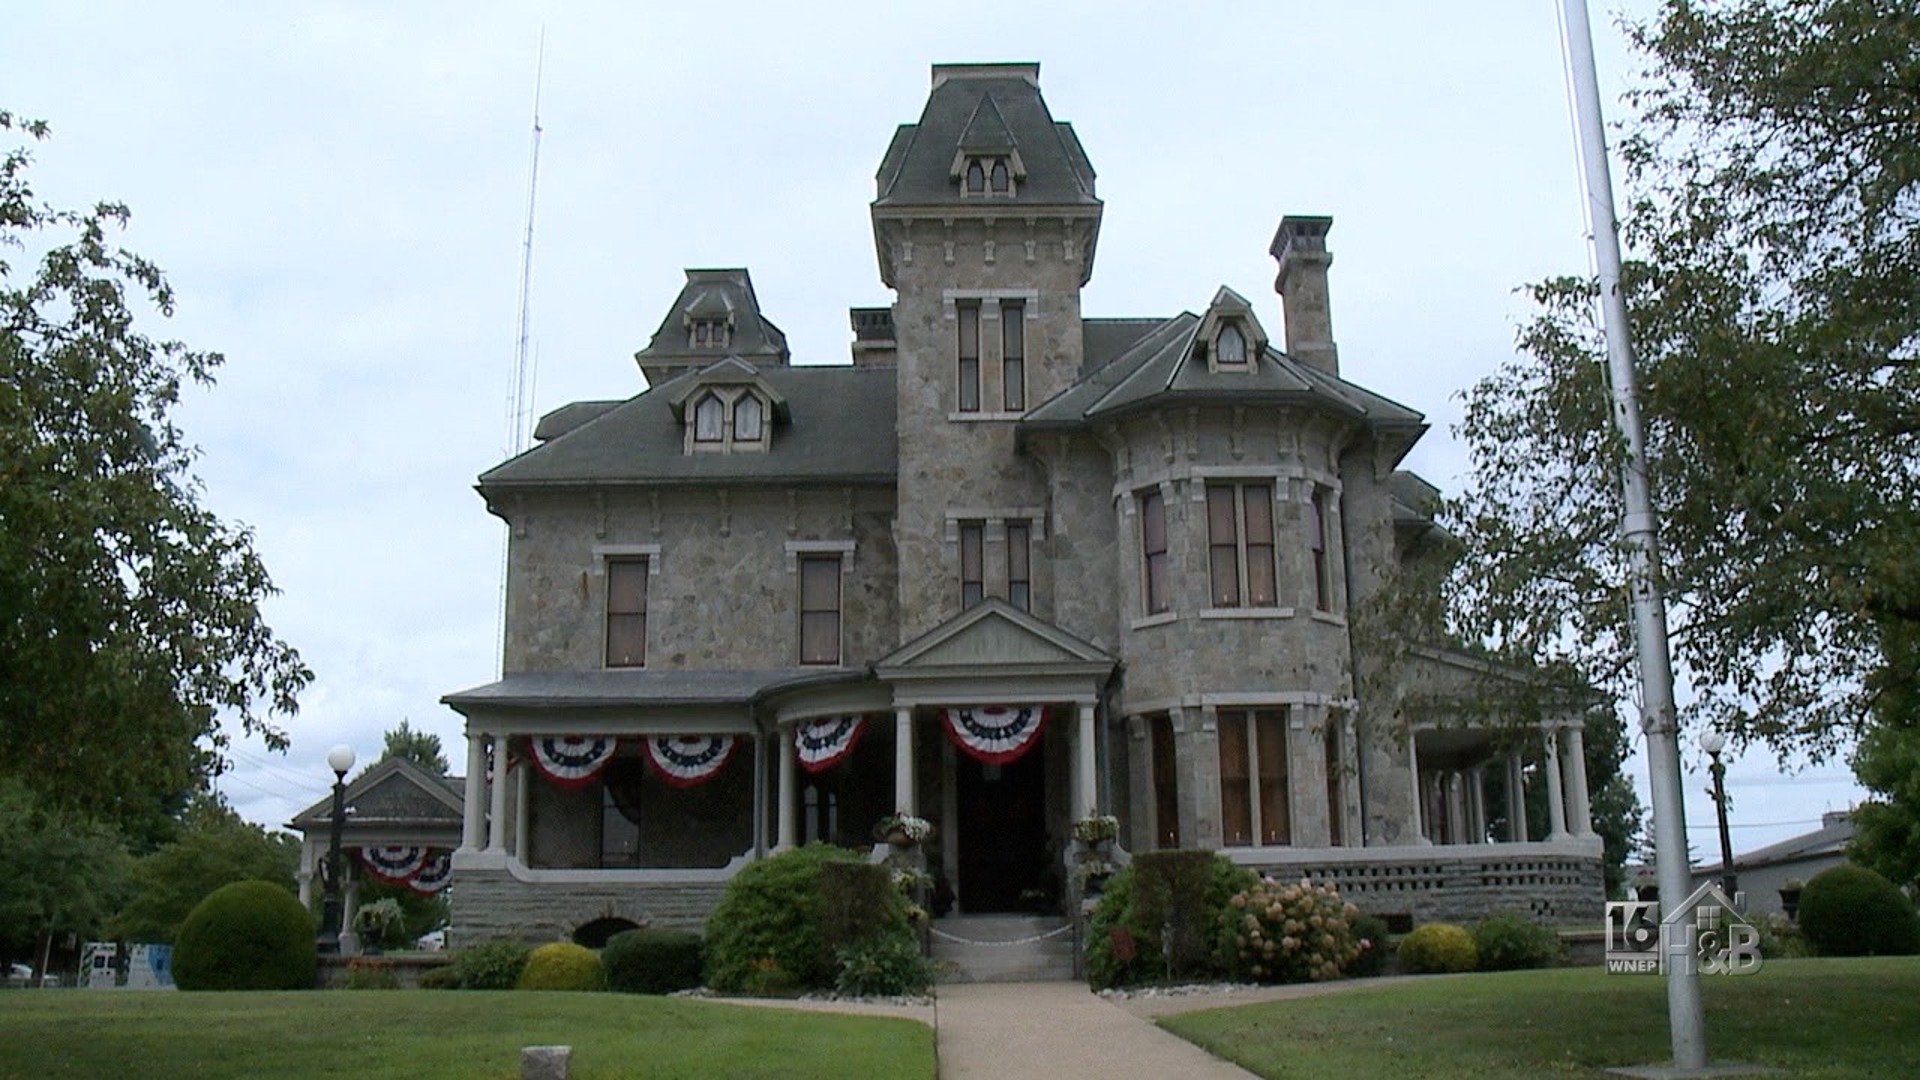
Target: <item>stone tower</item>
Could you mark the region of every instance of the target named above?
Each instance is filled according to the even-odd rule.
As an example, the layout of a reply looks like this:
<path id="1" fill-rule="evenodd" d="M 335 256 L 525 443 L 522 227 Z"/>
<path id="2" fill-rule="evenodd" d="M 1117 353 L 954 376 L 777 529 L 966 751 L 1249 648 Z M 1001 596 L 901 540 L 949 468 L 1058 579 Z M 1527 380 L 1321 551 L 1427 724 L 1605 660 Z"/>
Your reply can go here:
<path id="1" fill-rule="evenodd" d="M 1038 64 L 934 65 L 931 90 L 919 122 L 899 127 L 879 169 L 872 219 L 881 278 L 896 294 L 899 501 L 896 525 L 902 639 L 912 639 L 983 595 L 1021 600 L 1023 574 L 1029 599 L 1045 586 L 1046 489 L 1036 464 L 1015 452 L 1015 424 L 1025 413 L 1072 383 L 1082 364 L 1080 289 L 1090 277 L 1102 206 L 1094 191 L 1094 172 L 1070 124 L 1054 121 L 1038 89 Z"/>

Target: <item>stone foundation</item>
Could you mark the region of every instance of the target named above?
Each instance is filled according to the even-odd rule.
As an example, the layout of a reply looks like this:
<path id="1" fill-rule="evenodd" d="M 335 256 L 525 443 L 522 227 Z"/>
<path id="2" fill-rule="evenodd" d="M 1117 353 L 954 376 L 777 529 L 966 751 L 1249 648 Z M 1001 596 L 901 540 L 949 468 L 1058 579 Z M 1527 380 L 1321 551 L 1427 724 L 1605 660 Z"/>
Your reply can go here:
<path id="1" fill-rule="evenodd" d="M 606 880 L 528 881 L 504 869 L 460 869 L 452 898 L 452 923 L 448 936 L 448 948 L 460 948 L 494 937 L 516 937 L 534 944 L 571 940 L 578 927 L 601 918 L 626 919 L 637 926 L 700 930 L 725 891 L 726 880 L 633 881 L 630 872 L 606 871 Z"/>
<path id="2" fill-rule="evenodd" d="M 1462 845 L 1409 848 L 1317 849 L 1313 850 L 1255 849 L 1222 851 L 1233 860 L 1281 880 L 1303 878 L 1334 885 L 1345 898 L 1372 915 L 1409 914 L 1416 923 L 1439 921 L 1469 923 L 1497 913 L 1523 914 L 1543 923 L 1601 925 L 1605 897 L 1602 856 L 1595 846 L 1576 842 L 1571 844 Z"/>

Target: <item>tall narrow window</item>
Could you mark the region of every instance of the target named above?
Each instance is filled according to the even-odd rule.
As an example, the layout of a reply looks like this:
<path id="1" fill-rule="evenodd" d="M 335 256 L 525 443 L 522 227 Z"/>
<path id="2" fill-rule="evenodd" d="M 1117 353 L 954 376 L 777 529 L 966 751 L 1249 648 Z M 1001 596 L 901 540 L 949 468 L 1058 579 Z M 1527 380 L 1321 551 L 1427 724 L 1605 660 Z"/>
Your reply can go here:
<path id="1" fill-rule="evenodd" d="M 1008 411 L 1025 411 L 1024 362 L 1024 303 L 1008 302 L 1001 305 L 1001 316 L 1003 343 L 1003 388 L 1004 408 Z"/>
<path id="2" fill-rule="evenodd" d="M 1327 489 L 1315 486 L 1308 505 L 1308 539 L 1311 556 L 1316 610 L 1331 611 L 1331 583 L 1328 553 L 1328 530 L 1326 517 Z"/>
<path id="3" fill-rule="evenodd" d="M 606 667 L 637 667 L 645 664 L 648 564 L 646 558 L 610 560 L 606 564 Z"/>
<path id="4" fill-rule="evenodd" d="M 1234 325 L 1230 323 L 1221 328 L 1216 338 L 1216 356 L 1218 364 L 1238 366 L 1246 364 L 1247 356 L 1245 339 L 1240 330 Z"/>
<path id="5" fill-rule="evenodd" d="M 740 397 L 734 405 L 734 425 L 733 436 L 735 441 L 756 442 L 761 441 L 763 430 L 763 407 L 759 398 L 750 392 Z"/>
<path id="6" fill-rule="evenodd" d="M 712 442 L 723 442 L 725 436 L 726 406 L 716 395 L 708 394 L 701 397 L 695 408 L 695 441 L 703 443 Z"/>
<path id="7" fill-rule="evenodd" d="M 1253 607 L 1272 607 L 1276 602 L 1272 516 L 1272 488 L 1267 484 L 1209 485 L 1208 490 L 1209 565 L 1214 607 L 1239 607 L 1243 601 Z"/>
<path id="8" fill-rule="evenodd" d="M 974 412 L 980 410 L 980 358 L 979 333 L 980 311 L 978 304 L 961 304 L 957 309 L 958 325 L 958 375 L 959 387 L 958 400 L 959 412 Z"/>
<path id="9" fill-rule="evenodd" d="M 1173 734 L 1170 717 L 1164 714 L 1148 718 L 1151 747 L 1155 818 L 1154 825 L 1154 846 L 1163 849 L 1177 849 L 1180 845 L 1178 814 L 1177 770 Z"/>
<path id="10" fill-rule="evenodd" d="M 1022 610 L 1031 610 L 1031 529 L 1028 521 L 1006 523 L 1006 538 L 1009 587 L 1008 596 L 1009 603 Z"/>
<path id="11" fill-rule="evenodd" d="M 1324 744 L 1327 806 L 1331 846 L 1344 846 L 1345 786 L 1348 781 L 1345 765 L 1342 734 L 1344 725 L 1343 713 L 1328 711 L 1325 721 Z"/>
<path id="12" fill-rule="evenodd" d="M 984 525 L 976 520 L 960 523 L 959 530 L 962 607 L 967 608 L 979 603 L 984 597 L 983 549 Z"/>
<path id="13" fill-rule="evenodd" d="M 801 591 L 801 663 L 806 664 L 838 664 L 840 660 L 841 613 L 840 608 L 840 587 L 841 561 L 839 556 L 803 557 L 800 561 Z"/>
<path id="14" fill-rule="evenodd" d="M 965 173 L 965 188 L 968 193 L 973 194 L 984 193 L 986 185 L 986 175 L 984 167 L 980 160 L 976 158 L 969 161 Z"/>
<path id="15" fill-rule="evenodd" d="M 1285 710 L 1260 710 L 1253 714 L 1255 735 L 1258 745 L 1258 775 L 1261 843 L 1266 846 L 1291 844 L 1287 729 Z"/>
<path id="16" fill-rule="evenodd" d="M 996 194 L 1005 194 L 1010 193 L 1011 187 L 1010 173 L 1006 160 L 1002 158 L 994 161 L 990 174 L 991 191 Z"/>
<path id="17" fill-rule="evenodd" d="M 1139 495 L 1143 562 L 1143 581 L 1146 612 L 1151 615 L 1170 610 L 1167 538 L 1163 495 L 1157 490 L 1150 490 Z"/>
<path id="18" fill-rule="evenodd" d="M 1253 845 L 1252 782 L 1248 726 L 1244 712 L 1222 712 L 1218 717 L 1217 729 L 1220 778 L 1222 841 L 1226 846 L 1249 846 Z"/>

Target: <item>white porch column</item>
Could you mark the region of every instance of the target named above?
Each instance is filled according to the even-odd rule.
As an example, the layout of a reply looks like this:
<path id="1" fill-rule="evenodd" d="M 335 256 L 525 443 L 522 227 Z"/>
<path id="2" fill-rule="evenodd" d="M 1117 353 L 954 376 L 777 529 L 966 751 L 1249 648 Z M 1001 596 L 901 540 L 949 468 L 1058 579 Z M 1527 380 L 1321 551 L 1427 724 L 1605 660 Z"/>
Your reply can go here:
<path id="1" fill-rule="evenodd" d="M 1410 784 L 1411 802 L 1410 822 L 1412 829 L 1412 844 L 1418 846 L 1430 845 L 1432 841 L 1427 837 L 1424 821 L 1423 794 L 1417 755 L 1417 741 L 1415 733 L 1410 729 L 1407 735 L 1407 765 Z"/>
<path id="2" fill-rule="evenodd" d="M 484 842 L 485 824 L 485 773 L 486 767 L 485 736 L 471 732 L 468 736 L 469 751 L 465 790 L 462 847 L 469 850 L 479 850 Z"/>
<path id="3" fill-rule="evenodd" d="M 299 900 L 302 906 L 311 909 L 313 905 L 313 879 L 315 875 L 316 859 L 316 845 L 312 840 L 303 835 L 300 849 L 299 866 L 297 873 Z"/>
<path id="4" fill-rule="evenodd" d="M 1509 822 L 1509 841 L 1516 843 L 1525 843 L 1529 839 L 1525 800 L 1524 767 L 1520 754 L 1516 752 L 1509 754 L 1507 764 L 1507 784 L 1506 791 Z"/>
<path id="5" fill-rule="evenodd" d="M 1562 839 L 1567 835 L 1565 804 L 1562 773 L 1558 748 L 1558 729 L 1549 727 L 1545 738 L 1546 752 L 1545 772 L 1548 784 L 1548 797 L 1550 821 L 1548 840 Z"/>
<path id="6" fill-rule="evenodd" d="M 1577 836 L 1593 836 L 1589 790 L 1585 766 L 1583 730 L 1576 726 L 1565 729 L 1567 751 L 1563 759 L 1568 788 L 1571 832 Z"/>
<path id="7" fill-rule="evenodd" d="M 794 728 L 790 725 L 778 728 L 778 764 L 776 794 L 777 800 L 777 849 L 782 850 L 797 846 L 798 836 L 796 805 L 795 736 Z"/>
<path id="8" fill-rule="evenodd" d="M 507 785 L 509 776 L 509 736 L 501 734 L 493 737 L 494 753 L 494 772 L 491 787 L 489 831 L 487 849 L 493 851 L 505 851 Z"/>
<path id="9" fill-rule="evenodd" d="M 1487 842 L 1485 766 L 1477 765 L 1468 770 L 1468 823 L 1469 843 L 1479 844 Z"/>
<path id="10" fill-rule="evenodd" d="M 896 706 L 896 738 L 895 793 L 896 810 L 910 814 L 916 812 L 916 794 L 914 788 L 914 755 L 913 710 L 910 706 Z"/>
<path id="11" fill-rule="evenodd" d="M 521 768 L 514 771 L 513 812 L 513 848 L 516 859 L 524 864 L 528 862 L 530 844 L 528 835 L 529 813 L 530 769 Z"/>
<path id="12" fill-rule="evenodd" d="M 1097 813 L 1096 743 L 1095 708 L 1092 703 L 1081 703 L 1078 707 L 1078 725 L 1076 735 L 1076 765 L 1074 773 L 1074 797 L 1076 818 L 1088 818 Z"/>
<path id="13" fill-rule="evenodd" d="M 1464 844 L 1469 831 L 1469 813 L 1465 774 L 1463 770 L 1454 769 L 1444 772 L 1443 794 L 1448 832 L 1446 840 L 1449 844 Z"/>

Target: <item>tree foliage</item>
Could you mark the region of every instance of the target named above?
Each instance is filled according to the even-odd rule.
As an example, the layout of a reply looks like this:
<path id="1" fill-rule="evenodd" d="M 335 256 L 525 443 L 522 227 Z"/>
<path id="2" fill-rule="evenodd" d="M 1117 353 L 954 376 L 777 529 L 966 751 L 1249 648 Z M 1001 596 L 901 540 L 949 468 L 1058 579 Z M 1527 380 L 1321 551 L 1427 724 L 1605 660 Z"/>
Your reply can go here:
<path id="1" fill-rule="evenodd" d="M 409 760 L 436 776 L 444 777 L 451 771 L 438 735 L 428 732 L 412 729 L 408 720 L 403 719 L 398 725 L 384 734 L 383 753 L 361 770 L 361 776 L 381 763 L 397 757 Z"/>
<path id="2" fill-rule="evenodd" d="M 1875 696 L 1915 678 L 1915 654 L 1886 648 L 1888 638 L 1920 624 L 1920 487 L 1920 29 L 1911 3 L 1869 0 L 1668 0 L 1652 20 L 1629 29 L 1649 68 L 1631 103 L 1637 116 L 1622 149 L 1630 198 L 1621 228 L 1632 258 L 1624 269 L 1663 544 L 1675 657 L 1696 698 L 1689 711 L 1745 740 L 1820 757 L 1847 743 L 1872 713 Z M 1455 629 L 1516 659 L 1574 666 L 1588 681 L 1625 691 L 1632 653 L 1617 482 L 1622 447 L 1611 426 L 1592 281 L 1561 277 L 1530 288 L 1540 313 L 1521 333 L 1522 354 L 1468 392 L 1460 433 L 1469 445 L 1474 481 L 1450 517 L 1467 550 L 1450 595 Z"/>
<path id="3" fill-rule="evenodd" d="M 287 833 L 272 832 L 243 820 L 230 807 L 203 796 L 186 814 L 180 838 L 135 862 L 131 873 L 132 897 L 110 922 L 116 937 L 132 941 L 171 942 L 190 913 L 206 897 L 221 886 L 237 881 L 264 880 L 294 892 L 299 842 Z"/>
<path id="4" fill-rule="evenodd" d="M 227 525 L 201 505 L 201 489 L 189 470 L 195 452 L 169 417 L 186 383 L 210 384 L 222 357 L 138 330 L 142 318 L 171 315 L 174 295 L 156 265 L 116 244 L 129 211 L 109 202 L 84 210 L 57 209 L 39 201 L 28 180 L 29 152 L 17 144 L 0 159 L 0 771 L 23 781 L 53 804 L 106 815 L 144 814 L 153 803 L 198 786 L 226 738 L 223 715 L 278 749 L 285 741 L 269 716 L 294 711 L 296 692 L 312 678 L 293 649 L 273 636 L 259 609 L 274 589 L 245 529 Z M 46 137 L 47 127 L 0 112 L 0 132 L 13 140 Z"/>
<path id="5" fill-rule="evenodd" d="M 117 836 L 101 825 L 50 808 L 17 781 L 0 777 L 0 950 L 27 951 L 48 934 L 91 933 L 121 902 L 127 886 L 128 860 Z"/>

